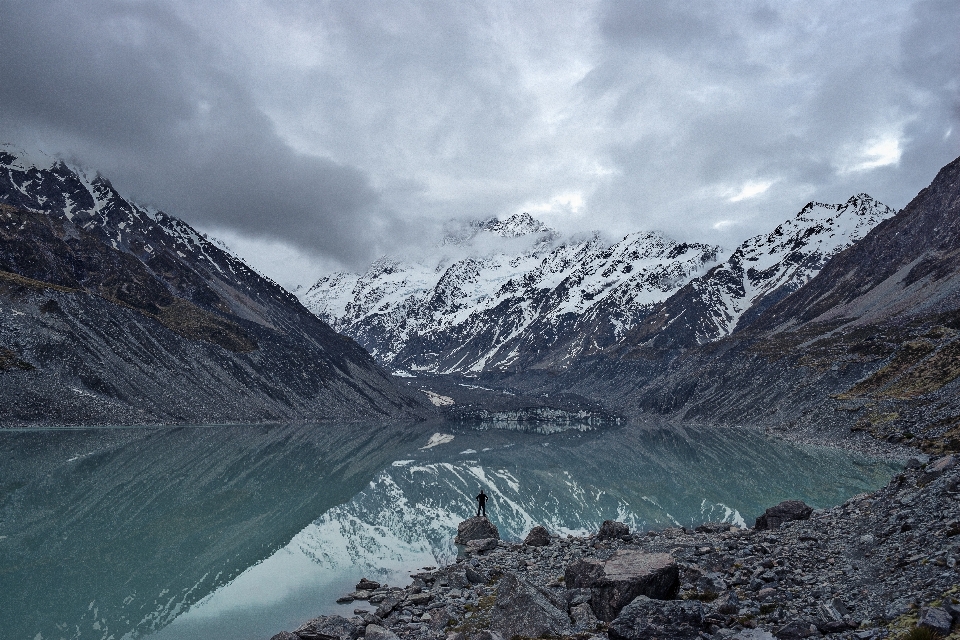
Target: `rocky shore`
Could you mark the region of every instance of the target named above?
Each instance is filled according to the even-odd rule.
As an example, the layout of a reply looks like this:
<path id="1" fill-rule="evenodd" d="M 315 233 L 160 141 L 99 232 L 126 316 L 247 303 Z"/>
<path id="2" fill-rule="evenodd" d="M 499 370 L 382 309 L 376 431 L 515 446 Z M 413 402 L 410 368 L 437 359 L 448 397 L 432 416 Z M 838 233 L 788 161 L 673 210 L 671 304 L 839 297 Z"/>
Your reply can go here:
<path id="1" fill-rule="evenodd" d="M 537 526 L 522 544 L 502 541 L 491 522 L 475 517 L 461 524 L 457 542 L 466 546 L 456 563 L 414 574 L 410 586 L 388 588 L 365 579 L 349 597 L 355 606 L 353 617 L 321 616 L 293 631 L 276 634 L 271 640 L 509 640 L 519 638 L 573 637 L 620 640 L 700 638 L 718 640 L 792 639 L 825 636 L 863 640 L 902 637 L 960 637 L 951 631 L 960 618 L 960 460 L 953 455 L 934 459 L 912 458 L 905 470 L 877 492 L 856 496 L 836 507 L 815 511 L 796 500 L 779 504 L 761 514 L 753 528 L 740 529 L 727 523 L 709 523 L 693 528 L 631 533 L 624 524 L 607 521 L 596 535 L 560 538 Z"/>

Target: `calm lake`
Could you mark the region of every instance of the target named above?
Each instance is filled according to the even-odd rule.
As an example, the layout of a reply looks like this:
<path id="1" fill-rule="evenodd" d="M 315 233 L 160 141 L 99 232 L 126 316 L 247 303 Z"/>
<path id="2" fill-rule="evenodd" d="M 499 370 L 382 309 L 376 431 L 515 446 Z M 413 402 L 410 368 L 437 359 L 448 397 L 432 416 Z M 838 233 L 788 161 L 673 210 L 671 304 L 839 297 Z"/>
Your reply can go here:
<path id="1" fill-rule="evenodd" d="M 833 450 L 797 447 L 747 430 L 631 427 L 585 432 L 570 430 L 549 434 L 474 429 L 453 425 L 310 425 L 0 431 L 0 636 L 11 639 L 112 638 L 263 640 L 323 612 L 351 615 L 358 604 L 338 605 L 333 602 L 362 576 L 392 584 L 408 583 L 411 570 L 448 562 L 457 555 L 452 541 L 458 521 L 473 514 L 475 496 L 482 487 L 490 497 L 487 513 L 506 539 L 521 539 L 536 523 L 560 534 L 594 531 L 604 519 L 614 518 L 640 530 L 721 520 L 749 525 L 767 507 L 791 497 L 822 508 L 885 484 L 900 467 Z"/>

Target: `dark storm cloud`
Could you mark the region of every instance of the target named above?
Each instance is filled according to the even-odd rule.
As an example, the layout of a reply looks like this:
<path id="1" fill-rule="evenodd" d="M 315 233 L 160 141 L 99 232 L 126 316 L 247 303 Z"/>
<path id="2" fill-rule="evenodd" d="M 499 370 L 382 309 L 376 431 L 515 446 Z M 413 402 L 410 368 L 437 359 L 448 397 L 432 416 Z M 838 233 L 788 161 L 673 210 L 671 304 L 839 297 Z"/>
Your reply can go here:
<path id="1" fill-rule="evenodd" d="M 292 246 L 311 256 L 360 267 L 382 252 L 406 253 L 413 245 L 426 245 L 450 217 L 479 218 L 528 210 L 563 230 L 602 229 L 615 233 L 657 228 L 677 237 L 733 245 L 751 235 L 768 230 L 811 200 L 839 201 L 863 190 L 893 206 L 902 206 L 960 151 L 960 5 L 955 0 L 810 2 L 612 1 L 501 2 L 225 0 L 216 3 L 116 1 L 45 3 L 0 1 L 0 140 L 69 155 L 109 176 L 119 189 L 215 232 L 220 231 L 271 254 L 270 269 L 280 269 Z M 267 270 L 288 284 L 301 276 Z"/>
<path id="2" fill-rule="evenodd" d="M 616 115 L 627 114 L 636 135 L 611 147 L 621 174 L 595 195 L 610 210 L 679 235 L 736 242 L 734 233 L 722 231 L 727 220 L 738 235 L 762 230 L 798 209 L 808 199 L 839 201 L 860 190 L 900 207 L 932 178 L 938 168 L 960 153 L 955 127 L 956 71 L 960 66 L 955 33 L 960 32 L 957 2 L 921 2 L 911 6 L 891 3 L 754 4 L 744 3 L 610 2 L 599 5 L 598 20 L 606 47 L 585 84 L 593 95 L 616 95 Z M 751 183 L 769 185 L 761 197 L 737 197 L 737 188 Z M 630 201 L 640 204 L 631 212 Z"/>
<path id="3" fill-rule="evenodd" d="M 255 236 L 271 236 L 348 261 L 369 258 L 377 249 L 364 232 L 385 224 L 377 215 L 378 196 L 361 170 L 326 159 L 297 154 L 279 139 L 272 124 L 233 76 L 223 70 L 219 54 L 200 30 L 184 22 L 166 4 L 149 2 L 53 3 L 4 2 L 0 30 L 0 117 L 4 129 L 54 152 L 64 152 L 108 175 L 118 188 L 196 223 L 231 228 Z"/>

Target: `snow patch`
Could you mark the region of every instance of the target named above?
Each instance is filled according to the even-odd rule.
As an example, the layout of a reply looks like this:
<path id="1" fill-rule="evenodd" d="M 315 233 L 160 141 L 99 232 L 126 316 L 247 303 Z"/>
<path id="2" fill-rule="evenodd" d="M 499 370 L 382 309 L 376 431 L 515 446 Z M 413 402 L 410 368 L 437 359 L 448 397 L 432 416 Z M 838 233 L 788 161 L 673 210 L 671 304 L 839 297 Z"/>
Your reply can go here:
<path id="1" fill-rule="evenodd" d="M 434 433 L 429 439 L 427 443 L 421 450 L 429 449 L 437 446 L 451 442 L 454 440 L 454 436 L 450 434 Z"/>

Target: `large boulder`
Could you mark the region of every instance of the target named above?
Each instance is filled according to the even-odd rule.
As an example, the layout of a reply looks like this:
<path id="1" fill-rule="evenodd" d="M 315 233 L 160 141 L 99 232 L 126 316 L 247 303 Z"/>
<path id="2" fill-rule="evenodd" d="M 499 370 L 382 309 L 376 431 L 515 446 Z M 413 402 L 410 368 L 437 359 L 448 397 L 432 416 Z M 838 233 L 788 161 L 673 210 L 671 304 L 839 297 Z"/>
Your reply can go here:
<path id="1" fill-rule="evenodd" d="M 391 631 L 379 625 L 373 624 L 368 624 L 365 629 L 364 640 L 398 640 L 398 636 Z"/>
<path id="2" fill-rule="evenodd" d="M 498 632 L 505 638 L 517 636 L 532 638 L 546 636 L 571 635 L 573 631 L 563 603 L 533 586 L 524 579 L 511 572 L 507 572 L 498 581 L 495 596 L 495 604 L 491 612 L 490 625 L 491 630 Z"/>
<path id="3" fill-rule="evenodd" d="M 946 636 L 950 634 L 953 621 L 951 615 L 946 609 L 938 607 L 922 607 L 918 626 L 927 628 L 942 636 Z"/>
<path id="4" fill-rule="evenodd" d="M 661 640 L 691 640 L 697 638 L 704 625 L 704 609 L 702 603 L 696 600 L 677 600 L 665 601 L 651 599 L 645 596 L 639 596 L 627 605 L 610 624 L 608 632 L 610 640 L 646 640 L 650 638 Z"/>
<path id="5" fill-rule="evenodd" d="M 957 460 L 954 455 L 948 455 L 931 464 L 925 469 L 923 474 L 917 480 L 917 485 L 922 487 L 932 482 L 949 470 L 956 466 Z"/>
<path id="6" fill-rule="evenodd" d="M 550 545 L 550 536 L 548 531 L 542 526 L 537 525 L 528 534 L 524 540 L 524 544 L 530 546 L 534 546 L 541 547 Z"/>
<path id="7" fill-rule="evenodd" d="M 498 544 L 498 538 L 489 537 L 489 538 L 471 540 L 466 543 L 466 551 L 473 553 L 480 553 L 484 551 L 489 551 L 497 548 Z"/>
<path id="8" fill-rule="evenodd" d="M 775 631 L 774 635 L 781 640 L 800 640 L 810 637 L 818 637 L 821 635 L 817 627 L 812 621 L 805 619 L 795 619 L 788 622 Z"/>
<path id="9" fill-rule="evenodd" d="M 597 536 L 599 540 L 614 539 L 619 539 L 625 536 L 629 535 L 629 527 L 625 524 L 617 521 L 609 520 L 605 520 L 601 526 Z"/>
<path id="10" fill-rule="evenodd" d="M 501 538 L 497 527 L 484 516 L 476 516 L 463 521 L 458 526 L 458 532 L 454 543 L 465 545 L 469 542 L 475 540 L 479 540 L 492 538 L 498 540 Z"/>
<path id="11" fill-rule="evenodd" d="M 356 624 L 352 621 L 339 615 L 321 616 L 306 623 L 294 632 L 301 640 L 329 640 L 333 639 L 346 640 L 356 640 L 364 635 L 364 628 Z"/>
<path id="12" fill-rule="evenodd" d="M 566 567 L 564 579 L 568 589 L 590 588 L 591 592 L 590 605 L 598 619 L 607 622 L 612 621 L 628 603 L 640 595 L 659 600 L 670 600 L 676 597 L 679 590 L 679 568 L 669 553 L 648 553 L 632 550 L 619 550 L 605 562 L 591 558 L 584 558 Z"/>
<path id="13" fill-rule="evenodd" d="M 765 510 L 765 513 L 757 518 L 755 524 L 754 528 L 758 530 L 771 529 L 777 529 L 785 522 L 796 520 L 805 520 L 809 519 L 814 509 L 800 500 L 787 500 Z"/>

